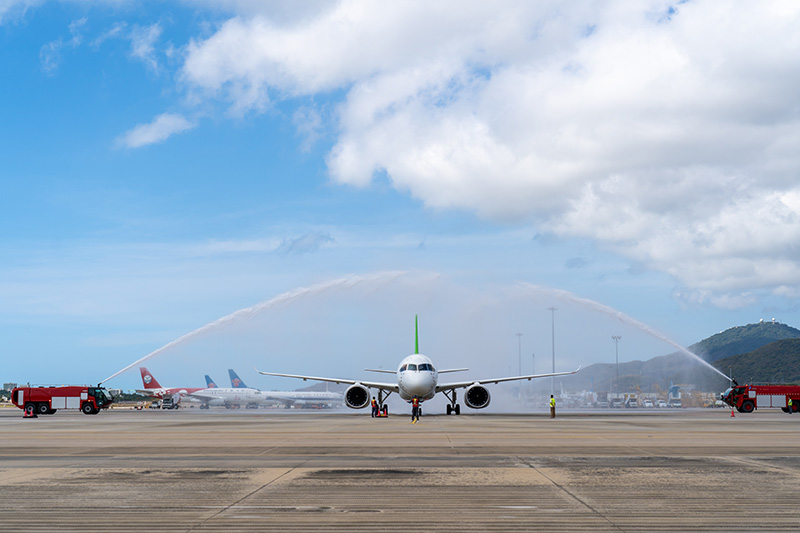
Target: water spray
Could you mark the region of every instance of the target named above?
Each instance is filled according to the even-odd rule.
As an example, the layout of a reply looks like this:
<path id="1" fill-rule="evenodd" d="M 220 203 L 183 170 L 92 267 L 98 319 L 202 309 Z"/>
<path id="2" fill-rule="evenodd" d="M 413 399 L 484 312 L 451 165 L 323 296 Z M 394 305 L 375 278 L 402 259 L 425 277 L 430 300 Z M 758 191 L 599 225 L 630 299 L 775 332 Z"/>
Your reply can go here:
<path id="1" fill-rule="evenodd" d="M 558 289 L 554 289 L 526 283 L 520 284 L 527 289 L 534 292 L 550 294 L 562 300 L 579 304 L 594 310 L 611 316 L 626 324 L 633 326 L 650 335 L 676 348 L 682 353 L 696 360 L 721 376 L 727 381 L 731 381 L 731 378 L 694 353 L 688 350 L 666 336 L 647 325 L 628 316 L 623 313 L 608 306 L 595 301 L 577 296 L 567 291 Z"/>
<path id="2" fill-rule="evenodd" d="M 214 329 L 254 315 L 282 304 L 288 304 L 300 298 L 323 293 L 329 290 L 343 288 L 351 288 L 366 282 L 389 282 L 405 274 L 405 271 L 391 271 L 362 276 L 348 276 L 309 287 L 303 287 L 286 292 L 266 301 L 247 308 L 241 309 L 188 333 L 148 354 L 101 381 L 99 385 L 123 373 L 157 355 L 167 350 L 183 343 L 192 338 Z"/>

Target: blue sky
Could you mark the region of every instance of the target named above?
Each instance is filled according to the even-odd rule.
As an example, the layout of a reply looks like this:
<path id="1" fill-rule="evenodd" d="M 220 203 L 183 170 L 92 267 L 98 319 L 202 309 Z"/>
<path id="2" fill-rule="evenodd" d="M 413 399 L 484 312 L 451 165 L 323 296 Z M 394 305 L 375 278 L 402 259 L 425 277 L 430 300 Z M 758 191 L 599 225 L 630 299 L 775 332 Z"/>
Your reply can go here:
<path id="1" fill-rule="evenodd" d="M 800 16 L 796 3 L 680 2 L 574 2 L 567 13 L 559 3 L 425 3 L 183 1 L 171 3 L 0 1 L 0 246 L 0 378 L 7 382 L 95 382 L 183 335 L 228 314 L 300 287 L 314 287 L 334 279 L 399 270 L 411 273 L 394 287 L 362 293 L 340 289 L 323 304 L 263 312 L 238 334 L 210 333 L 151 361 L 152 372 L 183 384 L 211 372 L 220 381 L 229 364 L 277 371 L 358 372 L 366 365 L 391 367 L 410 349 L 392 343 L 410 335 L 411 314 L 418 311 L 450 367 L 493 353 L 487 372 L 506 373 L 517 359 L 517 332 L 524 332 L 525 352 L 550 353 L 550 306 L 556 305 L 564 365 L 611 360 L 611 334 L 622 334 L 621 359 L 650 358 L 673 350 L 612 320 L 539 294 L 519 301 L 519 282 L 564 290 L 617 309 L 687 346 L 725 328 L 772 318 L 797 327 L 800 290 L 800 109 L 800 52 L 795 30 Z M 111 386 L 138 387 L 138 373 L 128 371 Z M 261 387 L 291 386 L 263 379 Z"/>

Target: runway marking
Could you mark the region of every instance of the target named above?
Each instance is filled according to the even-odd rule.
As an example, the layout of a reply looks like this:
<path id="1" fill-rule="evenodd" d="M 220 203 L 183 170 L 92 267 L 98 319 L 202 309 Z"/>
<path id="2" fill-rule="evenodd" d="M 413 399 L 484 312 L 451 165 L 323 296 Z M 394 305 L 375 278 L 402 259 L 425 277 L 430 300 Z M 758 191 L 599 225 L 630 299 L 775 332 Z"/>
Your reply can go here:
<path id="1" fill-rule="evenodd" d="M 241 502 L 247 499 L 263 489 L 269 486 L 306 464 L 309 460 L 301 462 L 300 464 L 290 468 L 264 485 L 262 485 L 239 499 L 228 505 L 224 506 L 212 515 L 186 531 L 189 533 L 199 528 L 201 528 L 207 523 L 226 511 L 237 505 Z"/>
<path id="2" fill-rule="evenodd" d="M 540 475 L 549 481 L 553 485 L 572 499 L 588 509 L 594 514 L 607 522 L 614 528 L 619 531 L 625 531 L 623 529 L 603 514 L 590 505 L 585 501 L 554 480 L 532 463 L 518 456 L 517 460 L 536 471 Z"/>

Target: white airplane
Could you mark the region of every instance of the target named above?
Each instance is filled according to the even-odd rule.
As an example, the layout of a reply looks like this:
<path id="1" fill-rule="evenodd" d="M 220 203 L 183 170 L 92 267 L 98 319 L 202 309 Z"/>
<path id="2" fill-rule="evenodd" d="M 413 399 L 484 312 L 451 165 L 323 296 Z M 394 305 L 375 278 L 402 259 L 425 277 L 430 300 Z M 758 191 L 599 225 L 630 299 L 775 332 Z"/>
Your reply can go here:
<path id="1" fill-rule="evenodd" d="M 190 393 L 189 397 L 203 402 L 200 408 L 208 408 L 208 404 L 222 404 L 227 408 L 237 408 L 243 406 L 256 409 L 261 405 L 269 403 L 269 399 L 264 396 L 259 390 L 251 388 L 226 388 L 214 387 L 200 390 Z"/>
<path id="2" fill-rule="evenodd" d="M 464 368 L 458 369 L 436 370 L 430 358 L 419 353 L 418 330 L 418 321 L 415 316 L 415 353 L 404 358 L 400 363 L 396 371 L 367 369 L 366 371 L 396 374 L 397 379 L 396 383 L 391 383 L 308 376 L 257 371 L 261 374 L 274 376 L 348 384 L 350 385 L 344 394 L 344 402 L 349 408 L 360 409 L 366 407 L 370 402 L 370 389 L 378 389 L 377 402 L 381 411 L 387 412 L 384 402 L 392 393 L 396 393 L 404 400 L 410 403 L 416 395 L 420 403 L 433 398 L 440 391 L 448 398 L 447 414 L 460 414 L 460 405 L 457 401 L 457 389 L 466 389 L 464 393 L 464 402 L 467 407 L 474 409 L 482 409 L 489 405 L 491 397 L 486 384 L 574 374 L 579 371 L 580 367 L 574 371 L 545 374 L 518 376 L 478 380 L 469 380 L 440 384 L 437 379 L 439 374 L 469 370 Z"/>
<path id="3" fill-rule="evenodd" d="M 311 406 L 323 404 L 332 405 L 341 403 L 343 394 L 325 391 L 260 391 L 266 400 L 274 400 L 289 408 L 297 404 L 302 404 Z M 244 382 L 236 373 L 233 369 L 228 369 L 232 387 L 238 389 L 248 388 Z"/>

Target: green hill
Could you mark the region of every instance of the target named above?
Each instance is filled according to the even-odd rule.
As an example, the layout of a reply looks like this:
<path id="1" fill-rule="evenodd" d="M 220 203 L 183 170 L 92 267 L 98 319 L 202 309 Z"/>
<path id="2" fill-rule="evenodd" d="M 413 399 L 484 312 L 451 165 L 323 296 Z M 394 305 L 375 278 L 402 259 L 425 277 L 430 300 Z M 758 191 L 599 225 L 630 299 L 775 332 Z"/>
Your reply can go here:
<path id="1" fill-rule="evenodd" d="M 710 362 L 730 356 L 748 353 L 761 347 L 779 340 L 800 338 L 800 330 L 779 322 L 762 322 L 734 327 L 707 338 L 687 348 Z"/>
<path id="2" fill-rule="evenodd" d="M 688 349 L 709 361 L 727 376 L 729 372 L 740 382 L 786 382 L 800 381 L 800 330 L 781 323 L 763 322 L 734 327 L 692 345 Z M 656 392 L 666 389 L 671 383 L 693 385 L 699 390 L 720 391 L 728 386 L 728 381 L 683 353 L 678 352 L 641 361 L 620 362 L 618 369 L 614 364 L 604 363 L 589 365 L 577 374 L 560 379 L 564 386 L 572 390 L 619 391 L 640 390 L 644 392 Z"/>
<path id="3" fill-rule="evenodd" d="M 722 358 L 712 364 L 726 374 L 730 371 L 733 376 L 740 384 L 749 383 L 800 383 L 800 338 L 781 340 L 768 344 L 750 352 Z"/>

